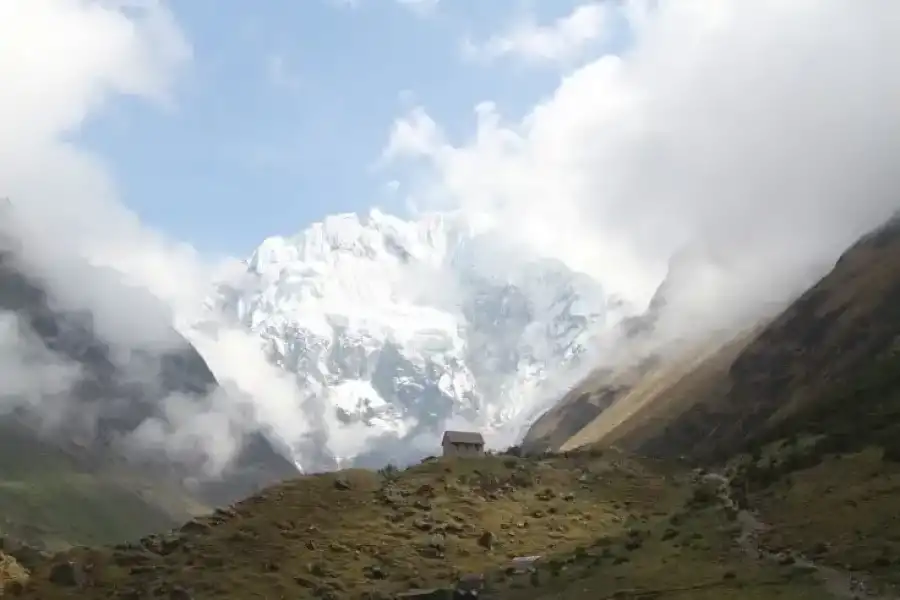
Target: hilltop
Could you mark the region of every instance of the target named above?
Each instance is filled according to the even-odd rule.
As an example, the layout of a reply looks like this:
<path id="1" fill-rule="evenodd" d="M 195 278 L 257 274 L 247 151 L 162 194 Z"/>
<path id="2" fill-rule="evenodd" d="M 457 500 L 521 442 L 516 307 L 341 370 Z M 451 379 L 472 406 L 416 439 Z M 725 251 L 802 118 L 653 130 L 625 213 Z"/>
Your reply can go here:
<path id="1" fill-rule="evenodd" d="M 448 587 L 475 574 L 485 576 L 488 598 L 581 598 L 676 597 L 706 599 L 814 598 L 818 585 L 807 571 L 793 567 L 756 563 L 735 542 L 739 532 L 734 513 L 720 503 L 714 490 L 679 465 L 630 457 L 612 450 L 594 450 L 572 455 L 525 458 L 498 456 L 461 460 L 430 459 L 408 470 L 350 471 L 301 477 L 270 488 L 242 502 L 188 522 L 178 530 L 111 547 L 69 550 L 36 564 L 25 587 L 13 586 L 20 597 L 40 600 L 163 597 L 183 599 L 306 598 L 388 598 L 411 589 Z M 510 568 L 512 557 L 541 555 L 536 574 L 515 575 Z"/>

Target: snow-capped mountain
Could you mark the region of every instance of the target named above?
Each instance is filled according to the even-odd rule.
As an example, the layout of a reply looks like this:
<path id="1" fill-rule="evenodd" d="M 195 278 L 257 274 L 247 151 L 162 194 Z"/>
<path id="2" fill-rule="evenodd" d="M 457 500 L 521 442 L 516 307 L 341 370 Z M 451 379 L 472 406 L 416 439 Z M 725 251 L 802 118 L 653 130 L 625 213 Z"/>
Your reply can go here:
<path id="1" fill-rule="evenodd" d="M 214 302 L 219 310 L 259 336 L 271 361 L 294 375 L 305 397 L 302 409 L 318 416 L 330 455 L 339 460 L 397 460 L 427 452 L 444 429 L 451 426 L 479 427 L 497 444 L 511 443 L 550 401 L 611 317 L 607 299 L 597 283 L 555 261 L 526 255 L 503 246 L 493 233 L 475 231 L 453 214 L 430 214 L 409 222 L 374 210 L 366 217 L 348 214 L 329 217 L 295 236 L 269 238 L 250 256 L 243 279 L 221 286 Z M 285 440 L 297 447 L 299 440 Z"/>

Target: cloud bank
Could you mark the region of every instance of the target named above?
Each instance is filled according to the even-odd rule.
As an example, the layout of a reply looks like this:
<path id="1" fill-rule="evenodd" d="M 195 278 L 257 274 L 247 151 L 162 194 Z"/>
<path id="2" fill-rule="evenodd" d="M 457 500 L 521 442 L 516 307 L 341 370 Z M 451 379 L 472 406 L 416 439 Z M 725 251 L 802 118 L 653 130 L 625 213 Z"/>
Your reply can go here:
<path id="1" fill-rule="evenodd" d="M 705 0 L 636 1 L 615 4 L 615 18 L 588 21 L 591 27 L 537 26 L 487 46 L 495 56 L 521 52 L 534 57 L 573 56 L 558 31 L 576 32 L 584 40 L 623 35 L 603 28 L 627 21 L 630 46 L 619 56 L 594 56 L 564 74 L 555 90 L 520 120 L 510 120 L 490 101 L 476 107 L 476 134 L 457 141 L 420 106 L 394 124 L 383 160 L 406 164 L 399 180 L 412 187 L 418 206 L 459 209 L 475 222 L 499 226 L 507 243 L 556 259 L 597 278 L 614 294 L 636 305 L 647 304 L 676 253 L 689 250 L 693 261 L 680 273 L 670 310 L 674 324 L 687 329 L 736 323 L 801 290 L 851 241 L 895 210 L 900 200 L 900 173 L 894 167 L 900 144 L 900 6 L 892 0 L 860 2 Z M 114 96 L 131 95 L 166 110 L 177 110 L 177 80 L 191 65 L 191 47 L 165 6 L 157 2 L 94 2 L 79 0 L 0 1 L 0 194 L 14 199 L 24 263 L 47 282 L 61 306 L 92 311 L 98 331 L 113 347 L 162 349 L 182 343 L 167 330 L 172 319 L 191 338 L 217 375 L 242 393 L 214 395 L 197 404 L 173 396 L 164 405 L 172 426 L 150 420 L 135 433 L 135 442 L 178 458 L 202 446 L 213 472 L 227 464 L 246 433 L 263 429 L 284 440 L 298 440 L 318 427 L 323 417 L 296 410 L 303 400 L 293 379 L 267 362 L 256 338 L 203 312 L 210 285 L 234 267 L 233 261 L 209 260 L 145 227 L 120 201 L 106 165 L 71 140 Z M 39 360 L 46 373 L 23 367 L 21 350 L 29 336 L 9 314 L 0 319 L 0 352 L 7 389 L 35 404 L 71 380 L 71 365 Z M 571 15 L 593 15 L 592 3 Z M 120 279 L 142 292 L 128 295 Z"/>
<path id="2" fill-rule="evenodd" d="M 594 276 L 615 292 L 639 304 L 648 301 L 676 252 L 690 247 L 695 256 L 696 274 L 683 278 L 678 295 L 685 327 L 693 327 L 698 320 L 725 323 L 799 291 L 861 233 L 883 220 L 900 202 L 900 175 L 894 165 L 900 144 L 900 4 L 888 1 L 858 2 L 703 0 L 635 1 L 611 4 L 630 30 L 610 33 L 632 40 L 620 56 L 602 55 L 566 73 L 553 93 L 534 106 L 522 120 L 509 120 L 489 101 L 476 107 L 476 132 L 470 139 L 454 140 L 420 105 L 395 123 L 383 159 L 404 162 L 419 205 L 460 207 L 487 222 L 518 224 L 506 232 L 518 242 Z M 541 48 L 556 47 L 503 42 L 502 50 Z M 562 31 L 558 23 L 536 31 Z"/>
<path id="3" fill-rule="evenodd" d="M 463 51 L 467 57 L 489 61 L 506 57 L 518 58 L 531 63 L 568 63 L 581 57 L 598 43 L 603 41 L 614 28 L 614 22 L 619 12 L 615 4 L 607 1 L 599 1 L 577 6 L 568 14 L 547 25 L 538 24 L 532 19 L 523 19 L 511 25 L 506 31 L 494 35 L 482 43 L 464 40 Z"/>
<path id="4" fill-rule="evenodd" d="M 159 352 L 184 350 L 184 339 L 172 330 L 173 323 L 200 348 L 211 368 L 235 393 L 215 392 L 205 399 L 175 395 L 164 400 L 161 408 L 168 421 L 148 418 L 127 441 L 137 449 L 165 452 L 172 460 L 194 462 L 201 454 L 207 474 L 217 474 L 234 457 L 247 433 L 277 428 L 295 439 L 309 429 L 302 414 L 294 409 L 299 391 L 287 375 L 265 361 L 256 338 L 225 324 L 211 325 L 203 307 L 212 285 L 234 267 L 231 259 L 203 259 L 190 246 L 170 240 L 144 226 L 120 200 L 106 164 L 71 140 L 90 119 L 105 110 L 116 96 L 129 95 L 164 110 L 177 110 L 177 81 L 192 64 L 191 47 L 166 6 L 154 0 L 122 2 L 71 0 L 30 0 L 24 3 L 0 1 L 0 82 L 0 196 L 12 199 L 13 207 L 3 213 L 3 226 L 20 244 L 17 258 L 26 272 L 43 281 L 57 309 L 91 312 L 95 331 L 127 367 L 135 367 L 129 356 L 136 350 Z M 4 388 L 0 404 L 5 412 L 26 405 L 39 412 L 49 433 L 74 413 L 62 406 L 65 388 L 78 379 L 77 367 L 48 351 L 16 315 L 4 312 L 0 340 Z M 128 375 L 150 386 L 158 374 L 149 366 Z M 88 435 L 93 425 L 87 410 L 80 406 Z"/>

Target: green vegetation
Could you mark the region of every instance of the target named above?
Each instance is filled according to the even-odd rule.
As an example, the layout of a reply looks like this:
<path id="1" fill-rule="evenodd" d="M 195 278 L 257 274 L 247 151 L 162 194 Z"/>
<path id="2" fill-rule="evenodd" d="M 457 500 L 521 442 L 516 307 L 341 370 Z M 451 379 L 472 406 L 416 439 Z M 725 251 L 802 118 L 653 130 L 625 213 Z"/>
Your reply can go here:
<path id="1" fill-rule="evenodd" d="M 130 477 L 127 473 L 115 474 L 79 463 L 76 458 L 52 446 L 38 443 L 15 428 L 4 428 L 0 432 L 0 534 L 20 539 L 39 546 L 58 549 L 75 544 L 83 545 L 113 543 L 173 527 L 193 510 L 186 500 L 173 493 L 167 499 L 159 484 L 151 487 Z"/>
<path id="2" fill-rule="evenodd" d="M 790 565 L 772 565 L 750 559 L 733 543 L 740 530 L 722 508 L 711 505 L 703 508 L 693 506 L 652 522 L 644 529 L 633 529 L 623 536 L 599 539 L 585 551 L 557 559 L 539 571 L 537 589 L 528 589 L 521 581 L 511 584 L 514 594 L 502 593 L 496 597 L 521 599 L 558 598 L 592 600 L 611 598 L 674 598 L 686 600 L 758 600 L 781 598 L 795 600 L 821 600 L 823 590 L 808 572 Z"/>
<path id="3" fill-rule="evenodd" d="M 772 551 L 790 548 L 797 550 L 820 564 L 867 575 L 877 587 L 893 590 L 900 589 L 900 522 L 897 518 L 897 501 L 900 490 L 900 465 L 891 460 L 885 460 L 884 451 L 876 447 L 846 454 L 821 452 L 830 445 L 818 443 L 822 438 L 797 438 L 769 445 L 754 455 L 746 455 L 732 461 L 732 493 L 740 502 L 755 508 L 770 527 L 762 534 L 761 543 Z"/>
<path id="4" fill-rule="evenodd" d="M 98 599 L 242 600 L 251 598 L 388 599 L 413 588 L 438 588 L 429 598 L 450 597 L 445 592 L 476 574 L 487 598 L 526 600 L 549 599 L 817 600 L 854 597 L 849 572 L 865 580 L 867 587 L 898 598 L 900 585 L 900 341 L 900 273 L 896 259 L 900 241 L 896 231 L 885 241 L 867 241 L 843 257 L 834 272 L 772 322 L 725 347 L 644 380 L 639 372 L 629 384 L 641 392 L 607 400 L 620 428 L 614 437 L 579 440 L 586 444 L 599 439 L 657 456 L 684 456 L 726 475 L 689 472 L 686 466 L 630 456 L 614 448 L 525 457 L 519 447 L 504 455 L 452 460 L 429 459 L 410 469 L 353 470 L 298 478 L 270 488 L 231 507 L 189 521 L 178 530 L 123 542 L 153 529 L 164 530 L 185 503 L 155 486 L 152 497 L 123 473 L 103 475 L 60 450 L 27 446 L 0 431 L 0 517 L 6 530 L 29 539 L 114 545 L 70 548 L 52 556 L 0 539 L 6 557 L 0 577 L 19 580 L 6 590 L 28 600 Z M 584 428 L 593 409 L 543 420 L 541 438 Z M 541 556 L 530 568 L 518 569 L 513 557 Z"/>
<path id="5" fill-rule="evenodd" d="M 757 453 L 762 446 L 784 439 L 795 440 L 801 437 L 815 437 L 815 447 L 807 455 L 820 456 L 836 453 L 856 452 L 873 445 L 883 447 L 885 458 L 900 463 L 900 346 L 890 348 L 855 374 L 852 380 L 834 384 L 829 393 L 778 424 L 747 448 Z"/>
<path id="6" fill-rule="evenodd" d="M 166 597 L 183 599 L 308 598 L 387 598 L 413 588 L 451 587 L 464 575 L 481 574 L 488 598 L 627 598 L 742 599 L 782 598 L 796 600 L 822 598 L 817 582 L 795 567 L 765 564 L 750 558 L 735 541 L 740 529 L 709 483 L 692 483 L 689 472 L 658 461 L 640 460 L 609 450 L 536 458 L 505 456 L 448 460 L 430 459 L 408 470 L 385 469 L 378 473 L 356 470 L 297 478 L 207 517 L 191 520 L 178 531 L 108 548 L 74 548 L 36 565 L 22 597 L 47 600 L 67 598 Z M 510 565 L 513 557 L 542 555 L 533 572 L 516 574 Z"/>

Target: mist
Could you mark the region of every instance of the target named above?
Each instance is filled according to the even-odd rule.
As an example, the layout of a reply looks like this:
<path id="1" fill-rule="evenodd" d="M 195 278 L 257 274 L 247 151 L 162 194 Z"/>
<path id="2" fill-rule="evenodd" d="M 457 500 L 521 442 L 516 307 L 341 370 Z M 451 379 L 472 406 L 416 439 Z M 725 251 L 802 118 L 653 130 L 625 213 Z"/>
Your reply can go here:
<path id="1" fill-rule="evenodd" d="M 608 295 L 636 307 L 646 307 L 679 252 L 691 254 L 672 281 L 658 331 L 666 340 L 741 327 L 768 314 L 821 276 L 849 243 L 897 210 L 900 200 L 900 24 L 900 4 L 891 0 L 865 2 L 650 0 L 616 4 L 630 26 L 628 46 L 617 55 L 568 56 L 555 90 L 522 115 L 505 115 L 503 107 L 486 101 L 475 108 L 472 136 L 453 140 L 422 105 L 390 127 L 381 163 L 415 206 L 426 211 L 451 211 L 502 241 L 482 253 L 503 270 L 501 258 L 523 253 L 556 259 L 602 283 Z M 72 139 L 91 118 L 105 112 L 112 97 L 131 96 L 158 110 L 177 110 L 178 82 L 191 75 L 192 50 L 173 16 L 161 2 L 128 8 L 69 0 L 31 0 L 0 5 L 0 195 L 13 199 L 15 221 L 5 221 L 19 239 L 21 268 L 42 281 L 59 309 L 90 312 L 96 332 L 125 366 L 134 350 L 176 351 L 191 342 L 224 386 L 202 398 L 172 396 L 161 403 L 164 417 L 145 420 L 125 442 L 136 448 L 194 464 L 210 476 L 225 470 L 248 435 L 259 431 L 288 447 L 293 457 L 317 457 L 329 439 L 343 452 L 381 458 L 403 452 L 396 440 L 369 437 L 342 425 L 289 374 L 271 363 L 258 337 L 212 310 L 207 302 L 216 282 L 238 282 L 244 267 L 235 257 L 209 257 L 142 224 L 119 195 L 110 168 Z M 25 404 L 41 413 L 50 433 L 64 418 L 59 402 L 78 369 L 43 350 L 15 315 L 2 315 L 0 334 L 4 391 L 0 413 Z M 428 269 L 411 277 L 409 296 L 453 305 L 459 289 Z M 598 339 L 597 356 L 616 361 L 615 343 Z M 438 441 L 416 438 L 409 446 L 419 454 Z M 156 375 L 149 366 L 134 379 L 151 382 Z M 574 375 L 566 373 L 557 384 L 562 390 Z"/>
<path id="2" fill-rule="evenodd" d="M 618 56 L 585 57 L 581 65 L 562 73 L 557 89 L 520 118 L 503 116 L 502 108 L 487 101 L 476 108 L 475 134 L 453 141 L 422 106 L 396 122 L 383 158 L 416 175 L 408 192 L 420 206 L 455 207 L 497 224 L 516 222 L 505 234 L 522 247 L 556 258 L 602 282 L 610 292 L 644 307 L 667 272 L 671 257 L 690 249 L 694 264 L 681 270 L 666 312 L 670 328 L 724 327 L 755 318 L 814 282 L 850 243 L 883 220 L 900 205 L 900 174 L 895 167 L 900 141 L 900 6 L 896 2 L 728 1 L 681 0 L 614 4 L 630 24 L 631 45 Z"/>
<path id="3" fill-rule="evenodd" d="M 226 280 L 236 271 L 233 257 L 202 257 L 192 248 L 146 227 L 120 199 L 110 169 L 95 155 L 71 140 L 91 118 L 105 111 L 113 96 L 131 96 L 157 110 L 176 110 L 177 84 L 191 69 L 191 46 L 164 3 L 149 2 L 130 5 L 72 0 L 37 0 L 25 3 L 0 3 L 0 77 L 5 91 L 0 97 L 0 196 L 11 199 L 0 225 L 15 246 L 15 267 L 46 290 L 52 310 L 89 314 L 93 332 L 132 383 L 147 387 L 148 394 L 158 386 L 159 362 L 151 357 L 187 350 L 188 341 L 199 349 L 223 386 L 206 394 L 174 395 L 160 399 L 159 416 L 149 417 L 117 443 L 136 454 L 154 454 L 198 468 L 201 475 L 214 477 L 227 468 L 249 434 L 262 432 L 281 443 L 275 429 L 297 440 L 309 427 L 297 407 L 302 396 L 292 378 L 266 361 L 260 340 L 235 324 L 220 321 L 205 305 L 215 282 Z M 27 408 L 46 436 L 70 434 L 76 419 L 78 433 L 90 437 L 99 417 L 130 409 L 115 398 L 101 406 L 73 405 L 65 399 L 79 379 L 79 364 L 47 349 L 18 314 L 3 313 L 0 344 L 4 385 L 0 413 Z M 135 360 L 136 352 L 152 359 Z"/>

